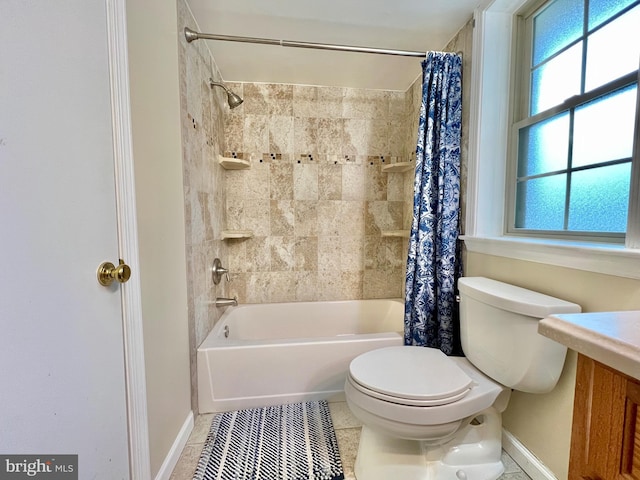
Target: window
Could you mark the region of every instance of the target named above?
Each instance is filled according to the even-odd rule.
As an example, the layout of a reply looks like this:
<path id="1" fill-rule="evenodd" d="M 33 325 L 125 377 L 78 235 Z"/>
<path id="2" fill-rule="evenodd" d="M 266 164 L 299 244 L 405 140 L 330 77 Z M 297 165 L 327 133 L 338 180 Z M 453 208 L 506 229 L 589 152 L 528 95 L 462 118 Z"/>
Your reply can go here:
<path id="1" fill-rule="evenodd" d="M 593 238 L 625 241 L 630 195 L 639 179 L 632 178 L 634 140 L 638 142 L 638 71 L 640 60 L 640 0 L 553 0 L 537 5 L 521 16 L 518 29 L 514 118 L 508 192 L 507 233 L 546 236 L 567 236 L 571 238 Z"/>

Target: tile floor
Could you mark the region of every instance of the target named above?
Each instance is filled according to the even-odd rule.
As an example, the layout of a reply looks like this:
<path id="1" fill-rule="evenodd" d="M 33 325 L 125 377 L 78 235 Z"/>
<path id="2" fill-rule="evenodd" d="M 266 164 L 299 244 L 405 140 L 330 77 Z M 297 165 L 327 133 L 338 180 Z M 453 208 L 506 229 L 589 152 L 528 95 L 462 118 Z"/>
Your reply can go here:
<path id="1" fill-rule="evenodd" d="M 345 480 L 355 480 L 353 469 L 358 446 L 361 424 L 351 413 L 346 402 L 329 403 L 330 409 L 342 460 Z M 214 414 L 204 414 L 197 417 L 192 433 L 169 480 L 192 480 L 198 460 L 208 433 Z M 503 451 L 503 462 L 505 466 L 505 473 L 497 480 L 532 480 L 513 460 L 510 456 Z"/>

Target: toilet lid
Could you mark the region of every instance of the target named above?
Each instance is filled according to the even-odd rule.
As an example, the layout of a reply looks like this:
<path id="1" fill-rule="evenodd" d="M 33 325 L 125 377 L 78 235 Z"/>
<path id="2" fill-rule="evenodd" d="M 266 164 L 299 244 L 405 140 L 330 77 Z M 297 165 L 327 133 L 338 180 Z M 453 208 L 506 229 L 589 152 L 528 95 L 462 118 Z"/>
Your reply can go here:
<path id="1" fill-rule="evenodd" d="M 465 396 L 473 385 L 473 380 L 454 362 L 438 349 L 408 346 L 399 346 L 378 349 L 367 352 L 359 356 L 351 362 L 349 372 L 353 380 L 370 391 L 378 393 L 379 398 L 400 403 L 430 405 L 442 405 L 456 401 Z"/>

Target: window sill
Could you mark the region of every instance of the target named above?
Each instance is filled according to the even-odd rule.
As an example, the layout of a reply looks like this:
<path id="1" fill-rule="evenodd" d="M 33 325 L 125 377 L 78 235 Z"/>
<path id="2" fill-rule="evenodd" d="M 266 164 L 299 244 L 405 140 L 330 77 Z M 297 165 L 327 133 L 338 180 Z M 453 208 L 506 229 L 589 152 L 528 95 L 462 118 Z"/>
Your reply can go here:
<path id="1" fill-rule="evenodd" d="M 595 243 L 560 241 L 514 237 L 484 237 L 463 235 L 459 237 L 464 241 L 467 251 L 528 261 L 598 273 L 634 279 L 640 279 L 640 249 L 632 249 L 619 245 L 611 245 Z"/>

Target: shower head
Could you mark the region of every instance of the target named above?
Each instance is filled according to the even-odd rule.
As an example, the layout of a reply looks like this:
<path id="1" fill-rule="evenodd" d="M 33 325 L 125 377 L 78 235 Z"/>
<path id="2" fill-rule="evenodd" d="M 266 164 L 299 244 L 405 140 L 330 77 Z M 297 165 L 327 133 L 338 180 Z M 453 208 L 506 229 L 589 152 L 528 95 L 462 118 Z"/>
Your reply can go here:
<path id="1" fill-rule="evenodd" d="M 243 103 L 243 99 L 239 96 L 228 89 L 224 84 L 212 81 L 214 80 L 209 78 L 210 87 L 218 86 L 224 89 L 227 95 L 227 100 L 228 104 L 231 109 L 235 108 Z"/>

